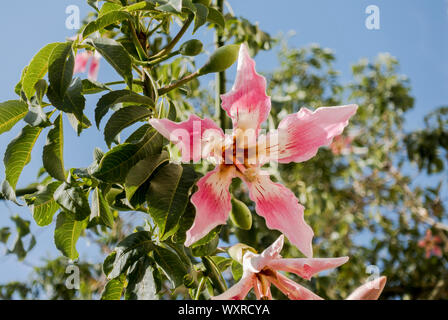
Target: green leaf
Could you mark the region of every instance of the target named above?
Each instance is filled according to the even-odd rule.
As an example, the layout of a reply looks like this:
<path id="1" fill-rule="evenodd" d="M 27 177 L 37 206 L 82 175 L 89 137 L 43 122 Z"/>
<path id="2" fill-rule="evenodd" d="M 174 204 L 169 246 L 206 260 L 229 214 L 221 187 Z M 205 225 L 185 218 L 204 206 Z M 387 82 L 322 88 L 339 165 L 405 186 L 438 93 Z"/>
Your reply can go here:
<path id="1" fill-rule="evenodd" d="M 192 252 L 193 256 L 199 257 L 212 255 L 216 250 L 218 246 L 219 240 L 219 236 L 218 234 L 208 242 L 205 244 L 197 246 L 192 247 Z"/>
<path id="2" fill-rule="evenodd" d="M 211 23 L 213 23 L 219 26 L 223 29 L 225 29 L 225 25 L 226 25 L 225 19 L 222 13 L 219 11 L 213 8 L 209 7 L 208 9 L 209 11 L 208 12 L 207 21 Z"/>
<path id="3" fill-rule="evenodd" d="M 132 83 L 133 79 L 132 70 L 132 60 L 124 47 L 119 43 L 112 39 L 104 38 L 98 38 L 89 41 L 94 47 L 112 66 L 125 80 L 129 88 L 132 90 Z"/>
<path id="4" fill-rule="evenodd" d="M 28 66 L 27 70 L 23 78 L 22 83 L 22 89 L 28 99 L 32 99 L 31 98 L 35 92 L 35 85 L 38 81 L 44 77 L 48 70 L 49 62 L 49 58 L 56 46 L 60 45 L 62 43 L 51 43 L 42 48 L 33 58 Z"/>
<path id="5" fill-rule="evenodd" d="M 128 283 L 126 288 L 125 299 L 128 300 L 158 300 L 157 291 L 157 275 L 158 271 L 155 267 L 154 262 L 148 256 L 144 256 L 137 261 L 130 269 L 128 273 Z"/>
<path id="6" fill-rule="evenodd" d="M 64 160 L 63 153 L 64 143 L 63 122 L 62 113 L 54 120 L 54 127 L 49 132 L 47 138 L 47 142 L 43 150 L 43 165 L 46 171 L 54 178 L 61 181 L 66 181 L 66 176 L 64 166 Z"/>
<path id="7" fill-rule="evenodd" d="M 79 221 L 83 220 L 91 214 L 88 198 L 81 188 L 77 186 L 73 186 L 67 183 L 62 183 L 56 190 L 54 194 L 54 199 L 64 210 L 73 214 L 75 219 Z"/>
<path id="8" fill-rule="evenodd" d="M 107 113 L 111 107 L 115 104 L 115 101 L 119 98 L 123 96 L 126 96 L 134 94 L 132 91 L 126 90 L 119 90 L 115 91 L 112 91 L 102 96 L 98 102 L 95 111 L 95 121 L 98 128 L 102 119 Z"/>
<path id="9" fill-rule="evenodd" d="M 105 127 L 104 132 L 104 136 L 106 143 L 109 147 L 119 133 L 126 128 L 135 123 L 151 116 L 153 111 L 143 106 L 130 106 L 119 110 L 112 115 Z"/>
<path id="10" fill-rule="evenodd" d="M 101 17 L 106 14 L 112 11 L 120 10 L 122 7 L 122 5 L 116 2 L 109 1 L 111 2 L 105 2 L 102 6 L 98 15 L 98 17 Z"/>
<path id="11" fill-rule="evenodd" d="M 85 105 L 85 99 L 82 93 L 82 82 L 80 78 L 75 78 L 63 97 L 62 97 L 56 92 L 52 86 L 49 87 L 47 95 L 51 102 L 57 109 L 67 113 L 71 113 L 75 115 L 79 122 L 83 122 L 83 112 Z"/>
<path id="12" fill-rule="evenodd" d="M 5 174 L 5 180 L 13 190 L 15 190 L 19 177 L 24 167 L 30 162 L 32 150 L 42 130 L 40 127 L 32 127 L 28 125 L 24 127 L 19 135 L 9 143 L 4 156 Z"/>
<path id="13" fill-rule="evenodd" d="M 183 280 L 184 276 L 188 273 L 188 271 L 177 254 L 169 250 L 159 246 L 154 246 L 153 252 L 154 258 L 157 264 L 164 272 L 170 281 L 172 285 L 173 289 L 183 284 Z"/>
<path id="14" fill-rule="evenodd" d="M 0 104 L 0 134 L 8 131 L 19 121 L 27 115 L 28 111 L 28 107 L 26 103 L 22 101 L 16 100 L 9 100 Z"/>
<path id="15" fill-rule="evenodd" d="M 113 268 L 113 264 L 116 258 L 116 252 L 114 251 L 107 256 L 103 263 L 103 264 L 102 268 L 105 275 L 108 276 L 110 272 L 111 272 Z"/>
<path id="16" fill-rule="evenodd" d="M 147 231 L 140 231 L 130 235 L 124 239 L 119 243 L 115 249 L 116 254 L 112 269 L 108 275 L 108 279 L 112 279 L 117 277 L 122 274 L 136 261 L 143 256 L 147 255 L 154 247 L 154 245 L 151 239 L 151 234 Z"/>
<path id="17" fill-rule="evenodd" d="M 101 161 L 98 171 L 94 173 L 95 177 L 105 182 L 112 183 L 124 181 L 130 169 L 141 160 L 142 160 L 152 155 L 160 154 L 163 146 L 163 137 L 158 132 L 151 128 L 139 142 L 134 144 L 132 143 L 127 143 L 119 145 L 107 152 Z"/>
<path id="18" fill-rule="evenodd" d="M 159 238 L 164 239 L 177 231 L 179 221 L 186 208 L 189 201 L 189 196 L 197 177 L 195 171 L 190 167 L 171 163 L 159 169 L 152 179 L 150 185 L 148 193 L 148 208 L 150 214 L 159 228 Z"/>
<path id="19" fill-rule="evenodd" d="M 193 204 L 192 204 L 190 200 L 186 208 L 184 213 L 181 218 L 179 222 L 179 227 L 178 231 L 174 234 L 172 238 L 175 243 L 181 243 L 183 244 L 186 240 L 186 232 L 190 229 L 193 224 L 195 216 L 195 208 Z"/>
<path id="20" fill-rule="evenodd" d="M 120 300 L 124 289 L 125 287 L 125 275 L 121 275 L 123 276 L 108 281 L 103 291 L 101 296 L 101 300 Z"/>
<path id="21" fill-rule="evenodd" d="M 219 292 L 221 293 L 227 290 L 226 282 L 225 281 L 220 271 L 213 260 L 212 261 L 211 257 L 204 256 L 203 258 L 202 256 L 202 261 L 205 268 L 205 273 L 210 279 L 212 283 L 214 288 Z"/>
<path id="22" fill-rule="evenodd" d="M 207 22 L 207 18 L 208 14 L 209 11 L 207 7 L 203 5 L 198 3 L 194 3 L 194 5 L 196 8 L 196 12 L 194 20 L 194 26 L 193 33 L 195 33 L 197 29 L 203 25 Z"/>
<path id="23" fill-rule="evenodd" d="M 51 224 L 54 215 L 60 207 L 56 202 L 53 197 L 55 190 L 62 184 L 58 180 L 57 182 L 53 182 L 46 186 L 41 190 L 27 198 L 26 197 L 27 202 L 30 206 L 30 208 L 33 213 L 33 217 L 36 222 L 39 226 L 45 226 Z"/>
<path id="24" fill-rule="evenodd" d="M 79 255 L 76 249 L 76 244 L 81 234 L 86 227 L 88 222 L 88 219 L 81 221 L 76 220 L 73 214 L 66 212 L 62 212 L 57 216 L 56 227 L 54 237 L 55 244 L 58 250 L 59 250 L 67 257 L 72 260 L 77 259 Z"/>
<path id="25" fill-rule="evenodd" d="M 29 110 L 27 114 L 24 119 L 25 122 L 34 127 L 38 126 L 42 127 L 46 127 L 52 124 L 49 122 L 47 114 L 45 113 L 43 109 L 37 102 L 35 98 L 33 96 L 32 101 L 29 105 Z"/>
<path id="26" fill-rule="evenodd" d="M 82 94 L 86 95 L 90 94 L 94 94 L 105 91 L 112 91 L 109 87 L 102 83 L 93 80 L 87 79 L 83 79 L 82 81 L 82 85 L 83 89 L 82 90 Z"/>
<path id="27" fill-rule="evenodd" d="M 96 20 L 92 21 L 86 25 L 82 33 L 83 38 L 87 38 L 91 34 L 97 31 L 99 31 L 110 25 L 120 22 L 127 19 L 131 19 L 133 17 L 127 12 L 118 10 L 114 10 L 106 13 L 102 15 Z"/>
<path id="28" fill-rule="evenodd" d="M 157 9 L 157 10 L 166 12 L 175 13 L 181 13 L 182 7 L 182 0 L 160 0 L 156 2 L 159 2 L 161 5 L 155 8 Z"/>
<path id="29" fill-rule="evenodd" d="M 151 156 L 138 162 L 129 172 L 126 178 L 125 186 L 126 194 L 127 199 L 130 200 L 138 189 L 144 184 L 155 171 L 158 168 L 164 164 L 168 163 L 170 159 L 169 153 L 166 151 L 162 151 L 162 153 L 158 155 Z"/>
<path id="30" fill-rule="evenodd" d="M 49 58 L 48 78 L 51 86 L 56 93 L 61 97 L 63 97 L 69 86 L 72 81 L 75 60 L 72 47 L 73 42 L 59 43 L 53 50 Z"/>
<path id="31" fill-rule="evenodd" d="M 68 119 L 70 124 L 75 131 L 78 135 L 79 136 L 84 129 L 87 129 L 91 127 L 92 125 L 89 119 L 84 115 L 83 115 L 81 123 L 78 119 L 77 119 L 75 115 L 70 113 L 67 113 L 66 115 Z"/>
<path id="32" fill-rule="evenodd" d="M 99 188 L 95 188 L 92 197 L 92 207 L 91 218 L 98 218 L 99 222 L 104 225 L 111 228 L 113 227 L 114 217 L 112 212 L 107 202 L 106 201 L 102 192 Z"/>

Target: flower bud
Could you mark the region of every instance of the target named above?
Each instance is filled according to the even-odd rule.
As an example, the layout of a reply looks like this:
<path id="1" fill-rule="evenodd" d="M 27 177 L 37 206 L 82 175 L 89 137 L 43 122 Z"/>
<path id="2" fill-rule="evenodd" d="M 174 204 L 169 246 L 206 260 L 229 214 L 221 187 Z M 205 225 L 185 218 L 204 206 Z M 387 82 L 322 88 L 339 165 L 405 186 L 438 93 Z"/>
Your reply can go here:
<path id="1" fill-rule="evenodd" d="M 202 75 L 210 73 L 219 72 L 223 71 L 230 67 L 237 60 L 238 56 L 239 49 L 240 45 L 226 45 L 219 48 L 211 55 L 209 59 L 203 67 L 199 70 L 199 74 Z"/>
<path id="2" fill-rule="evenodd" d="M 241 264 L 243 263 L 243 259 L 244 255 L 247 251 L 250 251 L 254 253 L 257 253 L 257 251 L 253 248 L 247 245 L 240 243 L 239 243 L 229 248 L 228 253 L 232 259 L 240 263 Z"/>
<path id="3" fill-rule="evenodd" d="M 196 39 L 193 39 L 186 42 L 181 45 L 179 50 L 182 55 L 187 56 L 195 56 L 201 53 L 203 46 L 202 42 Z"/>
<path id="4" fill-rule="evenodd" d="M 233 223 L 239 228 L 244 230 L 248 230 L 251 229 L 252 223 L 252 216 L 251 212 L 244 202 L 241 201 L 237 199 L 231 198 L 232 209 L 230 214 L 230 218 Z"/>

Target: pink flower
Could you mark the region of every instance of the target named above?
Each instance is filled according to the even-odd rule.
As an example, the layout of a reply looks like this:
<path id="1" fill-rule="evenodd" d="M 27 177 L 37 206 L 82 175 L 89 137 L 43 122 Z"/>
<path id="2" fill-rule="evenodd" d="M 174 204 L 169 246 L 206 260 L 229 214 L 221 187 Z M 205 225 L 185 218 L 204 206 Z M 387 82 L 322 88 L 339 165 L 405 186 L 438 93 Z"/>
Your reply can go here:
<path id="1" fill-rule="evenodd" d="M 348 300 L 377 300 L 381 294 L 385 286 L 387 279 L 384 275 L 374 280 L 370 281 L 359 287 L 345 299 Z"/>
<path id="2" fill-rule="evenodd" d="M 268 173 L 260 167 L 270 161 L 284 163 L 305 161 L 313 157 L 321 146 L 329 145 L 334 137 L 341 134 L 348 121 L 356 112 L 358 106 L 325 107 L 312 111 L 303 107 L 298 113 L 288 115 L 281 121 L 277 130 L 266 135 L 261 134 L 260 126 L 268 117 L 271 106 L 270 97 L 266 95 L 266 79 L 255 71 L 255 62 L 249 55 L 245 45 L 241 45 L 235 83 L 231 91 L 222 96 L 222 107 L 233 121 L 233 131 L 226 135 L 211 119 L 202 119 L 192 114 L 187 121 L 177 123 L 164 119 L 151 119 L 150 124 L 164 136 L 182 149 L 182 161 L 198 161 L 202 158 L 213 159 L 217 164 L 216 168 L 208 173 L 198 181 L 198 190 L 191 198 L 196 210 L 196 215 L 192 228 L 188 230 L 185 245 L 189 246 L 206 235 L 218 225 L 225 224 L 231 210 L 231 196 L 229 190 L 230 183 L 235 176 L 242 179 L 248 187 L 250 197 L 255 203 L 256 212 L 265 219 L 268 227 L 283 232 L 295 246 L 308 257 L 312 257 L 312 245 L 313 231 L 304 220 L 304 208 L 298 201 L 293 192 L 282 185 L 271 181 Z"/>
<path id="3" fill-rule="evenodd" d="M 284 238 L 282 234 L 274 243 L 260 254 L 256 254 L 250 251 L 245 252 L 242 260 L 243 266 L 243 275 L 239 282 L 220 295 L 213 297 L 212 300 L 241 300 L 245 298 L 251 289 L 253 289 L 257 299 L 272 299 L 270 288 L 271 284 L 275 285 L 277 288 L 291 300 L 321 300 L 323 299 L 306 288 L 291 280 L 278 271 L 282 271 L 294 273 L 308 281 L 314 275 L 324 270 L 335 268 L 343 264 L 348 261 L 348 257 L 330 258 L 309 258 L 287 259 L 282 258 L 280 254 L 283 246 Z M 354 291 L 346 300 L 377 300 L 382 291 L 386 282 L 386 277 L 380 277 L 361 286 Z"/>
<path id="4" fill-rule="evenodd" d="M 101 56 L 100 54 L 95 51 L 95 54 L 90 51 L 84 51 L 82 52 L 77 54 L 75 58 L 75 62 L 74 73 L 84 73 L 86 70 L 88 62 L 90 61 L 90 65 L 88 74 L 88 78 L 91 80 L 97 81 L 99 69 L 99 64 Z"/>
<path id="5" fill-rule="evenodd" d="M 321 271 L 337 267 L 348 261 L 348 257 L 332 258 L 308 258 L 286 259 L 282 258 L 280 254 L 284 241 L 284 237 L 282 234 L 274 243 L 260 254 L 256 254 L 250 251 L 246 251 L 243 257 L 243 275 L 239 282 L 220 295 L 213 297 L 214 300 L 240 300 L 244 299 L 250 290 L 253 289 L 257 299 L 272 299 L 270 288 L 271 284 L 274 285 L 290 299 L 295 300 L 321 300 L 321 298 L 306 288 L 289 279 L 278 271 L 292 272 L 305 279 L 309 280 L 312 276 Z"/>
<path id="6" fill-rule="evenodd" d="M 433 236 L 431 230 L 427 228 L 426 233 L 424 238 L 418 242 L 418 246 L 425 249 L 426 253 L 425 255 L 428 259 L 432 254 L 439 257 L 442 257 L 442 250 L 440 245 L 439 245 L 442 241 L 440 237 L 438 236 Z"/>
<path id="7" fill-rule="evenodd" d="M 336 136 L 330 146 L 331 152 L 335 155 L 339 155 L 344 154 L 350 152 L 352 148 L 350 144 L 353 140 L 353 137 L 346 137 L 342 135 L 338 135 L 340 136 Z"/>

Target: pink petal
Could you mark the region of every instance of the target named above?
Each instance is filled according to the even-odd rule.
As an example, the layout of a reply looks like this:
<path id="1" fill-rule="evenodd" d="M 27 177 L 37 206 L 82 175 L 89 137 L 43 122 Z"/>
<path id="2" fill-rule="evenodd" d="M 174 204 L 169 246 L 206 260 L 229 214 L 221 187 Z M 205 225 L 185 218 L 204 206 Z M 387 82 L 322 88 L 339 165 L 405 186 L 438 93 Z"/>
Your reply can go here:
<path id="1" fill-rule="evenodd" d="M 377 300 L 383 290 L 386 283 L 387 277 L 383 276 L 372 281 L 368 282 L 363 285 L 359 287 L 351 294 L 349 296 L 346 300 Z"/>
<path id="2" fill-rule="evenodd" d="M 261 256 L 266 257 L 272 258 L 273 259 L 282 257 L 280 255 L 280 253 L 284 244 L 284 234 L 280 235 L 278 239 L 272 244 L 262 252 Z"/>
<path id="3" fill-rule="evenodd" d="M 278 129 L 278 148 L 277 159 L 270 159 L 275 160 L 281 163 L 298 162 L 303 162 L 315 156 L 320 146 L 328 146 L 332 141 L 334 137 L 340 135 L 351 117 L 356 113 L 357 105 L 347 105 L 349 106 L 331 107 L 325 107 L 319 108 L 313 112 L 303 107 L 298 113 L 289 115 L 280 122 Z"/>
<path id="4" fill-rule="evenodd" d="M 299 276 L 307 280 L 308 280 L 314 275 L 324 270 L 331 269 L 335 268 L 347 262 L 349 258 L 347 257 L 341 257 L 337 258 L 319 258 L 303 259 L 299 258 L 295 259 L 275 259 L 269 262 L 267 265 L 275 270 L 295 273 Z"/>
<path id="5" fill-rule="evenodd" d="M 255 62 L 250 56 L 246 47 L 243 43 L 240 48 L 237 70 L 236 80 L 231 91 L 221 96 L 222 102 L 222 107 L 232 119 L 234 128 L 247 129 L 251 128 L 258 131 L 260 124 L 266 120 L 269 114 L 271 106 L 270 98 L 266 94 L 266 82 L 265 78 L 257 73 L 255 69 Z"/>
<path id="6" fill-rule="evenodd" d="M 99 68 L 100 64 L 101 55 L 99 55 L 96 51 L 92 59 L 91 60 L 88 76 L 89 79 L 95 81 L 98 79 Z"/>
<path id="7" fill-rule="evenodd" d="M 150 119 L 149 122 L 158 132 L 175 144 L 182 150 L 182 161 L 187 162 L 192 160 L 196 162 L 200 160 L 202 156 L 202 149 L 207 139 L 211 139 L 214 143 L 216 138 L 221 138 L 225 136 L 221 128 L 216 125 L 212 120 L 207 118 L 202 119 L 192 113 L 187 121 L 177 123 L 167 119 Z M 208 154 L 203 156 L 208 157 Z"/>
<path id="8" fill-rule="evenodd" d="M 74 73 L 81 73 L 86 71 L 86 67 L 89 60 L 92 54 L 91 52 L 85 51 L 84 52 L 78 53 L 75 58 L 75 62 Z"/>
<path id="9" fill-rule="evenodd" d="M 194 222 L 192 226 L 187 232 L 187 236 L 185 246 L 189 246 L 205 236 L 218 225 L 226 223 L 229 214 L 231 210 L 231 197 L 229 189 L 232 179 L 235 175 L 235 170 L 233 166 L 220 165 L 208 173 L 197 182 L 198 190 L 192 197 L 191 200 L 196 209 L 196 213 Z"/>
<path id="10" fill-rule="evenodd" d="M 435 246 L 432 250 L 432 252 L 435 256 L 442 257 L 442 251 L 440 247 L 439 246 Z"/>
<path id="11" fill-rule="evenodd" d="M 269 280 L 284 294 L 291 300 L 323 300 L 322 298 L 312 292 L 308 289 L 289 279 L 283 275 L 278 272 L 276 278 L 272 277 L 269 277 Z"/>
<path id="12" fill-rule="evenodd" d="M 252 273 L 248 273 L 241 278 L 239 282 L 238 282 L 226 291 L 223 293 L 217 296 L 212 297 L 211 299 L 214 300 L 243 300 L 247 295 L 250 290 L 253 286 L 255 275 Z"/>
<path id="13" fill-rule="evenodd" d="M 282 185 L 271 181 L 269 175 L 265 172 L 260 171 L 259 175 L 252 181 L 248 181 L 247 178 L 244 179 L 249 189 L 249 196 L 256 204 L 256 212 L 261 216 L 265 218 L 267 227 L 271 229 L 275 229 L 281 231 L 289 240 L 293 244 L 303 253 L 308 257 L 312 257 L 312 239 L 314 234 L 311 228 L 304 220 L 304 207 L 300 204 L 291 190 Z"/>

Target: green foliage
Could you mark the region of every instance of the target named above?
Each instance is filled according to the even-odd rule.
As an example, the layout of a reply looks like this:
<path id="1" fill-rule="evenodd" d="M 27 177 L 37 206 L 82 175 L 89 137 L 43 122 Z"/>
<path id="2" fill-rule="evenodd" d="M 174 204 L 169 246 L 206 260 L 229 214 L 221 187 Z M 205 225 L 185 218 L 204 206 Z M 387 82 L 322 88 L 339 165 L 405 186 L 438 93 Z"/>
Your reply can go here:
<path id="1" fill-rule="evenodd" d="M 0 134 L 19 126 L 23 129 L 7 146 L 4 157 L 5 173 L 1 198 L 15 201 L 22 196 L 33 214 L 34 222 L 13 216 L 16 232 L 7 227 L 0 228 L 0 242 L 9 248 L 6 252 L 24 260 L 37 241 L 29 229 L 30 223 L 48 227 L 55 220 L 54 244 L 64 256 L 35 269 L 35 277 L 27 283 L 14 282 L 0 286 L 0 298 L 100 299 L 206 299 L 225 290 L 242 277 L 241 257 L 246 250 L 262 251 L 277 238 L 278 233 L 268 229 L 263 219 L 250 213 L 254 208 L 240 183 L 232 183 L 231 224 L 217 227 L 188 249 L 183 244 L 196 216 L 191 200 L 197 179 L 209 168 L 201 164 L 181 165 L 174 162 L 179 153 L 146 121 L 151 118 L 167 118 L 173 121 L 184 121 L 192 112 L 216 119 L 226 128 L 225 118 L 212 109 L 226 89 L 225 71 L 237 60 L 240 43 L 245 42 L 253 55 L 262 50 L 270 50 L 278 41 L 246 19 L 223 13 L 222 1 L 153 0 L 147 1 L 104 1 L 99 8 L 95 1 L 87 1 L 95 9 L 76 40 L 49 44 L 39 51 L 24 70 L 15 90 L 19 99 L 0 103 Z M 442 195 L 447 188 L 442 176 L 446 167 L 447 133 L 446 106 L 428 115 L 423 129 L 412 132 L 403 130 L 404 117 L 414 104 L 408 79 L 398 74 L 398 61 L 386 54 L 373 61 L 362 60 L 352 67 L 353 82 L 342 83 L 333 65 L 336 58 L 332 51 L 316 45 L 299 49 L 290 48 L 280 41 L 279 67 L 266 75 L 272 109 L 266 129 L 276 128 L 286 114 L 296 112 L 303 106 L 313 108 L 351 102 L 360 106 L 345 135 L 354 139 L 341 154 L 322 147 L 317 156 L 306 163 L 269 167 L 273 180 L 281 182 L 294 192 L 306 208 L 305 218 L 315 232 L 314 250 L 319 257 L 351 256 L 350 261 L 339 269 L 305 284 L 325 298 L 343 298 L 368 276 L 366 266 L 374 263 L 389 279 L 383 298 L 448 298 L 447 285 L 439 281 L 446 278 L 447 257 L 424 259 L 424 250 L 417 245 L 425 229 L 430 228 L 446 243 L 446 208 Z M 64 168 L 64 113 L 79 135 L 85 130 L 94 130 L 85 114 L 86 94 L 96 100 L 95 122 L 110 150 L 95 149 L 93 163 L 85 168 Z M 99 52 L 118 74 L 120 80 L 107 83 L 73 77 L 75 54 L 84 49 Z M 19 177 L 30 160 L 37 138 L 48 129 L 38 181 L 23 189 L 17 189 Z M 214 29 L 217 47 L 202 68 L 196 68 L 195 57 L 203 52 L 203 43 L 197 39 L 186 41 L 181 39 L 207 26 Z M 100 247 L 105 258 L 102 266 L 82 262 L 76 247 L 79 238 L 86 236 Z M 436 182 L 424 187 L 411 185 L 412 177 L 405 172 L 406 164 L 417 162 L 419 172 L 425 170 Z M 67 259 L 76 261 L 81 269 L 81 287 L 79 291 L 65 287 Z M 213 94 L 201 82 L 201 75 L 218 73 Z M 281 255 L 297 258 L 301 253 L 287 243 Z M 130 214 L 142 214 L 144 226 L 131 225 Z M 359 238 L 368 235 L 372 240 L 368 244 L 360 243 Z M 112 114 L 101 131 L 100 125 L 110 110 Z M 236 239 L 246 246 L 228 248 Z M 273 290 L 274 299 L 284 299 L 283 295 Z M 181 27 L 174 32 L 173 21 L 181 22 Z M 10 244 L 10 236 L 16 233 L 16 239 Z"/>

